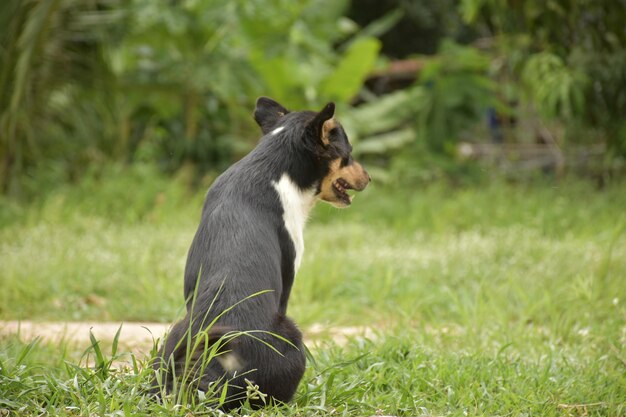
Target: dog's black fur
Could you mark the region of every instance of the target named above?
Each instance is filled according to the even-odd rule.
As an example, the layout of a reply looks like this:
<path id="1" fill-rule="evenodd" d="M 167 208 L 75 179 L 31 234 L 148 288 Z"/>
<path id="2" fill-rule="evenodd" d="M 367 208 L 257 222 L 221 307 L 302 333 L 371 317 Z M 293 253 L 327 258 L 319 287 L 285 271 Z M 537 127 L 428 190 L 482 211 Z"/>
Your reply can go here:
<path id="1" fill-rule="evenodd" d="M 207 330 L 210 345 L 229 332 L 260 330 L 253 336 L 273 346 L 280 354 L 265 344 L 245 335 L 235 338 L 222 347 L 235 360 L 212 360 L 196 377 L 194 388 L 206 391 L 211 383 L 220 387 L 228 380 L 228 399 L 225 409 L 239 406 L 245 398 L 246 386 L 245 378 L 257 385 L 270 399 L 286 402 L 291 399 L 304 372 L 305 364 L 301 333 L 292 320 L 286 316 L 289 297 L 295 274 L 296 247 L 284 220 L 285 209 L 275 185 L 286 175 L 299 190 L 312 190 L 316 198 L 344 206 L 351 202 L 339 191 L 330 192 L 326 184 L 345 169 L 341 184 L 346 188 L 363 189 L 369 181 L 368 173 L 350 157 L 351 147 L 343 129 L 333 118 L 335 105 L 331 102 L 319 112 L 291 112 L 273 100 L 263 97 L 258 100 L 254 116 L 264 135 L 257 147 L 218 178 L 207 193 L 200 224 L 188 254 L 185 272 L 184 293 L 187 304 L 187 315 L 182 321 L 174 325 L 166 339 L 154 368 L 160 372 L 167 391 L 171 390 L 174 377 L 170 369 L 175 369 L 178 378 L 183 371 L 185 360 L 190 355 L 195 371 L 202 352 L 190 350 L 188 344 L 215 319 L 216 324 Z M 283 340 L 270 334 L 279 335 Z"/>

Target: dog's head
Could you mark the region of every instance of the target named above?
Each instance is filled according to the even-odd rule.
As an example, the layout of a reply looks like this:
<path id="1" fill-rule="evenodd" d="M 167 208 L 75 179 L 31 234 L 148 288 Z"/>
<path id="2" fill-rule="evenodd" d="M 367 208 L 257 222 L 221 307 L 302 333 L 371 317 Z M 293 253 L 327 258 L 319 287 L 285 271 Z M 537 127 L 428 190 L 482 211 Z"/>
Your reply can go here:
<path id="1" fill-rule="evenodd" d="M 255 119 L 265 135 L 280 126 L 287 119 L 301 119 L 304 124 L 303 135 L 300 139 L 306 147 L 313 154 L 317 167 L 317 197 L 339 208 L 350 206 L 353 197 L 348 194 L 348 190 L 362 191 L 369 183 L 371 179 L 361 164 L 352 158 L 352 147 L 342 126 L 334 117 L 335 107 L 334 103 L 329 103 L 318 112 L 291 112 L 275 101 L 265 97 L 258 99 L 254 115 Z"/>

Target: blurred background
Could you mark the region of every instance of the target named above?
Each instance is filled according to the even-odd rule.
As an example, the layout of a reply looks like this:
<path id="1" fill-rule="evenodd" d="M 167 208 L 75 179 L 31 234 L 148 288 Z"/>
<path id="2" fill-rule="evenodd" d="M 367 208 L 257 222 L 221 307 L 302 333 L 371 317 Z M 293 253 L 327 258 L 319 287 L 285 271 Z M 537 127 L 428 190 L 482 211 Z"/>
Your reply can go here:
<path id="1" fill-rule="evenodd" d="M 348 132 L 357 153 L 380 183 L 424 184 L 442 180 L 459 185 L 495 176 L 511 179 L 584 177 L 601 187 L 624 172 L 626 149 L 626 19 L 624 2 L 612 0 L 352 0 L 149 0 L 4 0 L 0 10 L 0 191 L 5 209 L 16 201 L 30 201 L 63 186 L 94 179 L 109 171 L 149 171 L 151 175 L 184 176 L 186 184 L 207 186 L 215 175 L 250 150 L 261 135 L 251 116 L 256 97 L 266 94 L 291 109 L 316 109 L 331 99 L 339 104 L 338 116 Z"/>
<path id="2" fill-rule="evenodd" d="M 346 348 L 325 344 L 314 352 L 320 367 L 310 366 L 290 412 L 275 415 L 533 415 L 552 416 L 625 415 L 626 309 L 626 5 L 623 0 L 1 0 L 0 5 L 0 415 L 119 415 L 119 403 L 127 410 L 159 409 L 156 403 L 148 406 L 129 373 L 110 374 L 103 358 L 95 369 L 68 366 L 88 355 L 92 323 L 109 322 L 113 335 L 121 321 L 171 323 L 184 312 L 182 285 L 186 255 L 198 223 L 205 192 L 217 175 L 252 149 L 262 134 L 251 116 L 258 96 L 270 96 L 291 110 L 317 109 L 332 100 L 359 158 L 374 180 L 346 211 L 318 203 L 306 228 L 306 252 L 290 299 L 289 312 L 308 337 L 320 341 L 360 328 L 379 334 L 379 340 L 354 339 Z M 70 332 L 88 343 L 78 350 L 69 342 L 45 342 L 45 335 L 59 335 L 58 321 L 78 321 L 84 329 Z M 44 339 L 39 347 L 18 330 L 29 321 Z M 152 339 L 140 346 L 123 340 L 138 357 L 151 351 Z M 174 403 L 165 415 L 193 415 Z M 109 353 L 116 359 L 117 336 Z M 148 382 L 151 367 L 139 377 Z M 207 415 L 201 404 L 194 415 Z"/>

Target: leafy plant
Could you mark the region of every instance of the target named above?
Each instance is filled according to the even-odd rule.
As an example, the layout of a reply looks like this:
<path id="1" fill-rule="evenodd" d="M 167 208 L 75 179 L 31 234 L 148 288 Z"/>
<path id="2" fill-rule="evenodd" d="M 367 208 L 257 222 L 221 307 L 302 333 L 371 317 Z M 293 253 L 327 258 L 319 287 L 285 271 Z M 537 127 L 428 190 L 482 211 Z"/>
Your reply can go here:
<path id="1" fill-rule="evenodd" d="M 427 143 L 430 149 L 439 152 L 455 153 L 452 145 L 459 141 L 464 131 L 468 129 L 483 117 L 487 107 L 497 105 L 495 97 L 495 82 L 489 78 L 487 73 L 490 62 L 487 56 L 483 54 L 475 48 L 459 45 L 445 40 L 441 45 L 439 55 L 427 61 L 419 79 L 420 85 L 424 92 L 426 104 L 424 111 L 418 118 L 417 128 L 421 139 Z"/>
<path id="2" fill-rule="evenodd" d="M 57 123 L 55 117 L 73 107 L 71 89 L 95 86 L 108 76 L 101 52 L 102 39 L 107 29 L 121 18 L 121 10 L 116 8 L 118 2 L 111 2 L 63 0 L 24 1 L 8 0 L 0 12 L 0 47 L 0 160 L 0 191 L 8 191 L 10 180 L 38 161 L 45 160 L 50 147 L 46 146 L 50 138 L 46 134 L 49 128 Z M 56 142 L 56 151 L 62 154 L 65 145 L 69 144 L 73 139 L 64 138 L 63 142 Z M 114 41 L 115 36 L 110 36 L 108 41 Z"/>
<path id="3" fill-rule="evenodd" d="M 549 117 L 574 117 L 581 114 L 584 106 L 584 90 L 588 81 L 584 73 L 567 67 L 561 58 L 553 54 L 543 52 L 531 56 L 527 61 L 522 72 L 522 78 L 528 88 L 529 94 L 540 112 Z"/>
<path id="4" fill-rule="evenodd" d="M 488 74 L 490 62 L 488 57 L 475 48 L 460 45 L 448 40 L 442 43 L 438 54 L 431 57 L 422 57 L 424 64 L 417 80 L 411 88 L 394 92 L 366 103 L 351 111 L 346 124 L 353 138 L 357 140 L 356 152 L 365 155 L 393 156 L 397 166 L 403 166 L 402 170 L 416 173 L 423 169 L 442 169 L 448 171 L 458 163 L 449 157 L 455 156 L 455 144 L 482 119 L 487 108 L 501 106 L 495 94 L 496 86 Z M 386 178 L 386 173 L 378 171 L 376 176 Z"/>
<path id="5" fill-rule="evenodd" d="M 377 61 L 380 42 L 371 36 L 360 36 L 355 25 L 341 17 L 348 1 L 268 1 L 187 0 L 182 2 L 134 0 L 130 2 L 26 1 L 11 1 L 0 16 L 6 27 L 0 34 L 3 48 L 0 84 L 0 170 L 3 190 L 18 194 L 17 179 L 32 169 L 47 169 L 52 165 L 66 171 L 66 179 L 77 179 L 86 170 L 113 160 L 126 162 L 153 161 L 171 172 L 190 162 L 201 170 L 218 170 L 249 149 L 259 134 L 250 114 L 257 96 L 270 95 L 294 109 L 315 107 L 328 100 L 348 102 L 358 93 L 365 78 Z"/>
<path id="6" fill-rule="evenodd" d="M 600 131 L 601 139 L 615 155 L 626 156 L 626 92 L 626 54 L 624 50 L 626 35 L 623 29 L 623 23 L 626 13 L 624 7 L 617 7 L 612 0 L 568 0 L 548 3 L 538 0 L 521 2 L 510 0 L 462 0 L 460 7 L 467 23 L 482 26 L 483 33 L 494 38 L 497 53 L 504 61 L 514 77 L 521 77 L 528 101 L 534 105 L 544 119 L 555 119 L 576 129 L 566 129 L 571 133 L 569 138 L 575 142 L 587 142 L 586 136 L 591 136 L 593 130 Z"/>

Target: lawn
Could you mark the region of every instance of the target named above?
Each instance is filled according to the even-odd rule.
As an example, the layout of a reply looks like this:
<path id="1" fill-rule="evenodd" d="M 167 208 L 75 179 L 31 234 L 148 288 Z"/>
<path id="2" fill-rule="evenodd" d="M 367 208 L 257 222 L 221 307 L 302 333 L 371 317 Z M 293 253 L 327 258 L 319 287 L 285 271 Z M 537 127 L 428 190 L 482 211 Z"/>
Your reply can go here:
<path id="1" fill-rule="evenodd" d="M 343 346 L 329 339 L 312 350 L 313 358 L 293 404 L 265 410 L 258 415 L 447 415 L 620 416 L 626 412 L 626 182 L 617 182 L 600 191 L 584 181 L 512 184 L 496 181 L 461 188 L 441 184 L 407 187 L 374 185 L 356 197 L 352 208 L 340 211 L 321 204 L 315 209 L 305 234 L 306 252 L 293 291 L 289 313 L 303 327 L 369 326 L 376 335 L 368 339 L 356 337 Z M 184 175 L 169 181 L 142 167 L 129 170 L 112 170 L 101 177 L 51 191 L 27 204 L 0 199 L 0 320 L 111 320 L 172 322 L 182 311 L 182 275 L 186 253 L 197 225 L 204 192 L 191 190 Z M 172 399 L 158 405 L 141 394 L 150 376 L 140 365 L 147 358 L 135 352 L 137 367 L 123 370 L 109 369 L 110 346 L 98 357 L 98 346 L 89 353 L 97 366 L 89 367 L 74 348 L 6 337 L 0 340 L 0 415 L 211 415 L 206 401 L 179 407 Z"/>

